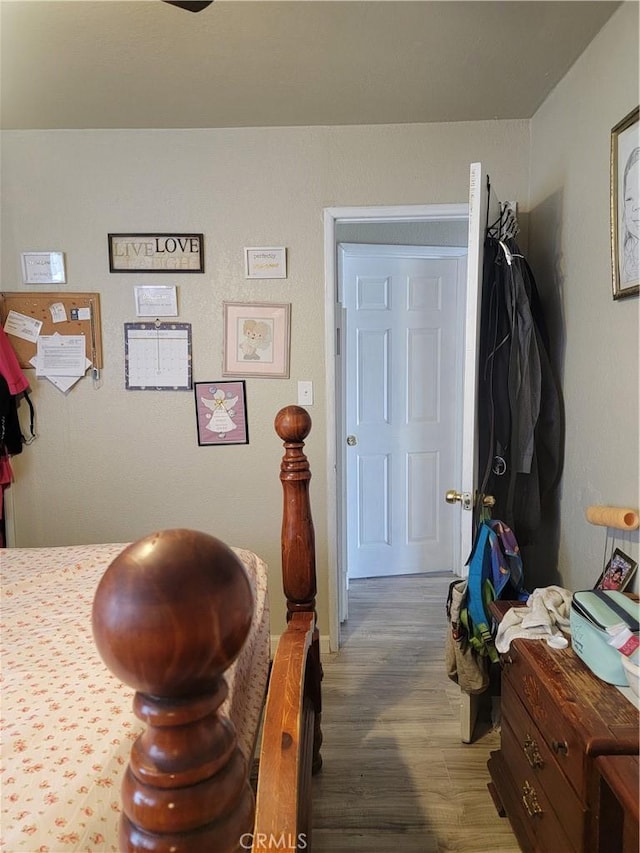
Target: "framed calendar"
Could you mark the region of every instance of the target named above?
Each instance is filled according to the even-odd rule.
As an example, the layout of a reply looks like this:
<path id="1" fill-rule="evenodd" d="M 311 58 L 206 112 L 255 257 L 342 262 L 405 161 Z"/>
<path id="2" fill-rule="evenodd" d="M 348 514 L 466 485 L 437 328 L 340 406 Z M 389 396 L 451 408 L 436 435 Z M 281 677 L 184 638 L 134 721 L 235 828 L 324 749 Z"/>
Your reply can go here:
<path id="1" fill-rule="evenodd" d="M 124 327 L 125 333 L 125 386 L 127 390 L 186 390 L 191 390 L 192 382 L 191 323 L 165 323 L 156 321 L 147 323 L 126 323 Z"/>

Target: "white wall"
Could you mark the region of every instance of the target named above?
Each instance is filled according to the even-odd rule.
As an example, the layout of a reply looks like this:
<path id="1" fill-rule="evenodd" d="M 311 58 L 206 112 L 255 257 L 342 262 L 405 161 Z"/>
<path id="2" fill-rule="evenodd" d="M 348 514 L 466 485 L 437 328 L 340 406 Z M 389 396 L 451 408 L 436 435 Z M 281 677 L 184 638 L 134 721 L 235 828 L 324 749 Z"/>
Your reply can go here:
<path id="1" fill-rule="evenodd" d="M 530 258 L 546 303 L 563 378 L 567 424 L 566 457 L 560 508 L 561 527 L 558 562 L 562 583 L 570 589 L 591 588 L 602 566 L 608 530 L 587 524 L 584 514 L 587 505 L 598 504 L 639 507 L 638 363 L 638 296 L 613 302 L 611 285 L 609 164 L 611 128 L 638 104 L 638 3 L 626 3 L 611 19 L 531 120 Z M 638 532 L 607 542 L 608 552 L 613 544 L 638 559 Z"/>
<path id="2" fill-rule="evenodd" d="M 526 200 L 528 181 L 528 121 L 362 127 L 205 130 L 5 132 L 2 137 L 2 290 L 21 290 L 20 251 L 59 250 L 66 252 L 69 289 L 101 293 L 105 362 L 103 387 L 95 391 L 86 378 L 65 397 L 30 371 L 40 438 L 13 461 L 17 480 L 11 488 L 16 545 L 33 546 L 100 541 L 127 541 L 158 528 L 184 526 L 202 529 L 262 554 L 271 565 L 274 629 L 279 629 L 281 487 L 277 476 L 282 449 L 272 427 L 275 412 L 296 400 L 297 379 L 314 381 L 313 430 L 306 446 L 313 470 L 311 489 L 318 550 L 320 624 L 327 631 L 327 587 L 325 437 L 323 207 L 347 205 L 467 202 L 469 162 L 483 160 L 507 197 Z M 133 284 L 156 281 L 154 275 L 108 274 L 107 233 L 204 232 L 205 274 L 161 278 L 179 285 L 180 321 L 193 323 L 194 380 L 221 379 L 222 300 L 292 302 L 291 380 L 248 379 L 249 446 L 197 447 L 193 394 L 185 392 L 133 392 L 124 390 L 123 323 L 135 320 Z M 244 280 L 243 246 L 286 245 L 289 256 L 289 279 L 263 282 Z"/>

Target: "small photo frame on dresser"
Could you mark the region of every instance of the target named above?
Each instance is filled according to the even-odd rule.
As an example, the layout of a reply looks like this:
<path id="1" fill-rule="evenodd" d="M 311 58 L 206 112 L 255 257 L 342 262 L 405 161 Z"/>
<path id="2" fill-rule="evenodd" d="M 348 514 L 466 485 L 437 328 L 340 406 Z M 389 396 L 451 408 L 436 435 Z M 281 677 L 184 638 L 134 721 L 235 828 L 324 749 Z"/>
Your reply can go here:
<path id="1" fill-rule="evenodd" d="M 594 589 L 622 591 L 630 582 L 637 568 L 637 563 L 625 554 L 620 549 L 616 548 L 595 585 Z"/>

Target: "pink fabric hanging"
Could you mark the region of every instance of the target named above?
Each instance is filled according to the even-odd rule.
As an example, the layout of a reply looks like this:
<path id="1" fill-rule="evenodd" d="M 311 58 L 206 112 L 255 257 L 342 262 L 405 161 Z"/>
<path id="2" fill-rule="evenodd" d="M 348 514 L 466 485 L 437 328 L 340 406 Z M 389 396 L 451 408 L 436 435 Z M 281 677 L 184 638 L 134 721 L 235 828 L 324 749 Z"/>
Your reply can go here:
<path id="1" fill-rule="evenodd" d="M 0 374 L 6 381 L 10 394 L 14 396 L 28 389 L 29 383 L 20 367 L 18 359 L 3 328 L 0 326 Z M 4 491 L 13 481 L 13 474 L 10 462 L 10 456 L 3 452 L 0 456 L 0 519 L 4 518 Z M 4 526 L 0 524 L 0 547 L 5 548 L 4 533 Z"/>
<path id="2" fill-rule="evenodd" d="M 6 333 L 2 327 L 0 327 L 0 373 L 5 379 L 9 388 L 10 393 L 15 396 L 25 390 L 29 387 L 29 383 L 21 369 L 16 355 L 13 349 Z"/>

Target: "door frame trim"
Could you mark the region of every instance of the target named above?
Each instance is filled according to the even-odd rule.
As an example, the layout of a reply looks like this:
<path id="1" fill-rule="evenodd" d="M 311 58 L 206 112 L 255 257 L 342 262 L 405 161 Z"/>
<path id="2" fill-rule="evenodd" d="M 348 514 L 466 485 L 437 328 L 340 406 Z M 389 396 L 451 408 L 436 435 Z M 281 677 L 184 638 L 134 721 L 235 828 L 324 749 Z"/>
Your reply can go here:
<path id="1" fill-rule="evenodd" d="M 469 203 L 444 204 L 347 207 L 332 207 L 324 209 L 325 323 L 326 422 L 325 426 L 327 462 L 326 467 L 327 489 L 327 534 L 329 637 L 330 651 L 337 651 L 340 646 L 339 591 L 338 526 L 335 497 L 338 487 L 337 431 L 336 370 L 336 298 L 338 282 L 338 271 L 336 237 L 336 224 L 341 223 L 387 223 L 456 220 L 464 220 L 469 218 Z"/>

